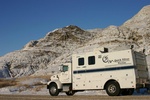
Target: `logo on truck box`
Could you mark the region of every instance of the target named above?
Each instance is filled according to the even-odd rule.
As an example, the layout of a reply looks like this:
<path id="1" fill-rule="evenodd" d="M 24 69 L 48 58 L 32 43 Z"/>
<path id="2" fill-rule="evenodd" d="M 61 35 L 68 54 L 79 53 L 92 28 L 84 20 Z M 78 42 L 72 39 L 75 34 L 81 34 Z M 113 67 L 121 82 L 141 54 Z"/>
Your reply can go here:
<path id="1" fill-rule="evenodd" d="M 103 55 L 102 60 L 105 64 L 106 63 L 110 64 L 111 63 L 124 64 L 126 64 L 129 60 L 130 62 L 130 58 L 124 58 L 114 59 L 110 59 L 108 56 L 108 55 L 104 56 Z"/>

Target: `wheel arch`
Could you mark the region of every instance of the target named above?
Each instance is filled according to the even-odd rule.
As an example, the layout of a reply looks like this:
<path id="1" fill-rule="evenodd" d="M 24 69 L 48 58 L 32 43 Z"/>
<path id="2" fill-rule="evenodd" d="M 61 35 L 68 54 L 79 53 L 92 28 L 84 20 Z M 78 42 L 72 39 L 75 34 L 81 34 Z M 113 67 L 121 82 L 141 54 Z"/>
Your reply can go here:
<path id="1" fill-rule="evenodd" d="M 49 89 L 50 85 L 55 84 L 56 84 L 58 89 L 62 89 L 62 83 L 58 80 L 54 80 L 56 81 L 50 81 L 47 85 L 47 89 Z"/>
<path id="2" fill-rule="evenodd" d="M 106 81 L 104 85 L 103 89 L 106 89 L 106 85 L 110 82 L 117 82 L 119 85 L 120 86 L 119 82 L 114 79 L 109 79 L 111 80 Z"/>

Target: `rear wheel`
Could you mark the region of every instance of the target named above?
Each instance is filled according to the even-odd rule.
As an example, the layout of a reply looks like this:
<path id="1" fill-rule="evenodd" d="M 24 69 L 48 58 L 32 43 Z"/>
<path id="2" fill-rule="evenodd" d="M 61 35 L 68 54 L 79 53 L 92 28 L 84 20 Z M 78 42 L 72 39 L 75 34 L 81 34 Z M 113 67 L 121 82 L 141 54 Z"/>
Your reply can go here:
<path id="1" fill-rule="evenodd" d="M 54 83 L 50 85 L 49 88 L 49 92 L 51 96 L 58 96 L 59 92 L 57 85 Z"/>
<path id="2" fill-rule="evenodd" d="M 119 96 L 120 94 L 120 87 L 118 83 L 119 82 L 113 81 L 112 81 L 106 84 L 106 91 L 109 96 Z"/>

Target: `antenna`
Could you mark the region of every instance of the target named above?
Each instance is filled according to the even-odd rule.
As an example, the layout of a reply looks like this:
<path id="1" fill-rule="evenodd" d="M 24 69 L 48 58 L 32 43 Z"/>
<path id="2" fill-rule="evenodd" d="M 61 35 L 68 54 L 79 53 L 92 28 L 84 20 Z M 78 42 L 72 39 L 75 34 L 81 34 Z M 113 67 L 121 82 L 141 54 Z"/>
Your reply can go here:
<path id="1" fill-rule="evenodd" d="M 143 49 L 143 53 L 145 53 L 145 51 L 147 50 Z"/>
<path id="2" fill-rule="evenodd" d="M 134 48 L 134 44 L 133 46 L 132 44 L 130 49 L 133 49 Z"/>

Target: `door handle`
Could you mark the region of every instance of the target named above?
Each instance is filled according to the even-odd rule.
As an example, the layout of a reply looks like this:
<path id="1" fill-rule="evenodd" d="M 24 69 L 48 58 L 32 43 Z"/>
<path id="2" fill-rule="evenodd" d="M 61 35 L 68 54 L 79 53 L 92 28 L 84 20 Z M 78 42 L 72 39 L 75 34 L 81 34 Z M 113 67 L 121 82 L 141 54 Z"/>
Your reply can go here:
<path id="1" fill-rule="evenodd" d="M 86 66 L 83 66 L 83 68 L 86 68 Z"/>

